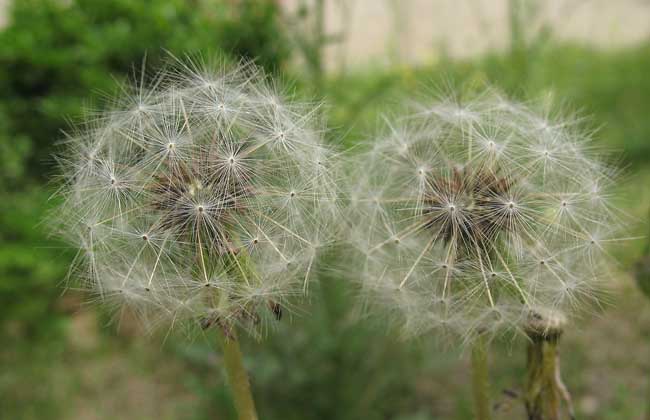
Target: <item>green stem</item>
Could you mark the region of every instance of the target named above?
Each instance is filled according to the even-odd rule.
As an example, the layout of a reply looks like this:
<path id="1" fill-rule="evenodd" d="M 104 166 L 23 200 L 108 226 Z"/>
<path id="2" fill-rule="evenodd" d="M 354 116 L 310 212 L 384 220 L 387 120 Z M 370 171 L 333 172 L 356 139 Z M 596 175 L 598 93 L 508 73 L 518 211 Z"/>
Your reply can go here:
<path id="1" fill-rule="evenodd" d="M 473 396 L 475 417 L 478 420 L 491 420 L 491 415 L 489 389 L 488 364 L 488 344 L 485 335 L 480 333 L 472 347 L 471 355 Z"/>
<path id="2" fill-rule="evenodd" d="M 228 377 L 228 380 L 233 394 L 235 406 L 240 420 L 257 420 L 258 418 L 253 398 L 250 387 L 248 376 L 243 363 L 243 358 L 235 331 L 232 328 L 227 335 L 223 332 L 219 332 L 219 340 L 223 350 L 224 362 Z"/>
<path id="3" fill-rule="evenodd" d="M 548 313 L 546 314 L 535 314 L 534 319 L 528 327 L 527 334 L 530 340 L 527 355 L 527 371 L 525 401 L 529 420 L 559 420 L 563 418 L 563 406 L 565 403 L 569 418 L 574 419 L 573 407 L 570 394 L 562 381 L 560 372 L 559 341 L 563 331 L 564 317 L 557 314 Z"/>
<path id="4" fill-rule="evenodd" d="M 537 336 L 531 337 L 531 341 L 528 346 L 527 367 L 526 400 L 526 406 L 529 419 L 534 420 L 559 420 L 561 417 L 560 393 L 556 385 L 555 376 L 557 368 L 557 356 L 558 337 L 547 337 Z"/>
<path id="5" fill-rule="evenodd" d="M 648 380 L 648 381 L 646 384 L 646 391 L 647 393 L 646 398 L 648 399 L 646 403 L 645 416 L 645 420 L 650 420 L 650 380 Z"/>

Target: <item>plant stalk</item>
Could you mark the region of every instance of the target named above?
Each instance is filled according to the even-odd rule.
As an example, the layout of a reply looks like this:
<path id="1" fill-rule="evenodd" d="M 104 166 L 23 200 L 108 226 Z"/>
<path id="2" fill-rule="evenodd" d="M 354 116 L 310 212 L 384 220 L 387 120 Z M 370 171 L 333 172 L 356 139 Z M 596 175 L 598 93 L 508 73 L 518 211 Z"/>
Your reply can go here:
<path id="1" fill-rule="evenodd" d="M 645 420 L 650 420 L 650 380 L 648 380 L 648 382 L 646 384 L 646 393 L 647 391 L 646 397 L 647 399 L 645 413 Z"/>
<path id="2" fill-rule="evenodd" d="M 476 420 L 491 420 L 491 414 L 489 388 L 488 361 L 488 343 L 484 334 L 479 334 L 471 350 L 471 357 L 472 381 L 474 405 L 474 412 Z"/>
<path id="3" fill-rule="evenodd" d="M 563 402 L 566 403 L 569 418 L 574 419 L 573 409 L 570 395 L 561 378 L 559 352 L 559 341 L 563 331 L 564 318 L 556 314 L 535 315 L 535 319 L 529 325 L 527 332 L 530 341 L 528 345 L 527 360 L 527 370 L 525 402 L 529 420 L 561 420 L 563 416 Z"/>
<path id="4" fill-rule="evenodd" d="M 220 343 L 222 347 L 225 367 L 227 373 L 229 384 L 233 394 L 235 406 L 237 411 L 239 420 L 257 420 L 258 418 L 253 398 L 250 387 L 249 379 L 243 363 L 243 358 L 236 333 L 232 328 L 228 332 L 220 331 L 218 335 Z"/>

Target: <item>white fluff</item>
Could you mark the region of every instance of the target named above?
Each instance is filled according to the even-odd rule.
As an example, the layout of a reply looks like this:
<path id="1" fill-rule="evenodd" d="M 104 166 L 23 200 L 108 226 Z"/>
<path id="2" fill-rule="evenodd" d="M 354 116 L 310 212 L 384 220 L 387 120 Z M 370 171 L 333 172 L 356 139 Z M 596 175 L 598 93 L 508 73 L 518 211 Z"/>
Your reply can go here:
<path id="1" fill-rule="evenodd" d="M 150 85 L 125 86 L 109 111 L 102 112 L 80 125 L 67 141 L 58 159 L 64 176 L 63 203 L 56 213 L 63 235 L 80 248 L 72 274 L 85 280 L 84 285 L 97 293 L 97 300 L 120 308 L 132 307 L 148 325 L 197 325 L 197 321 L 241 325 L 252 331 L 268 314 L 275 315 L 290 296 L 303 293 L 311 277 L 317 252 L 333 240 L 332 220 L 338 214 L 333 152 L 323 143 L 318 104 L 289 103 L 256 67 L 246 64 L 235 67 L 189 64 L 179 64 L 158 74 Z"/>
<path id="2" fill-rule="evenodd" d="M 569 120 L 553 120 L 536 113 L 528 106 L 508 100 L 493 92 L 487 92 L 464 103 L 453 97 L 411 105 L 406 114 L 396 118 L 386 118 L 384 133 L 370 140 L 366 152 L 352 159 L 352 178 L 349 239 L 357 251 L 347 269 L 351 277 L 360 283 L 365 307 L 370 314 L 382 314 L 403 328 L 404 334 L 413 337 L 438 328 L 470 340 L 477 332 L 500 333 L 507 330 L 521 330 L 529 317 L 542 310 L 560 311 L 570 317 L 587 303 L 595 300 L 603 279 L 608 279 L 606 245 L 616 239 L 620 219 L 612 205 L 609 191 L 616 173 L 603 163 L 590 145 L 588 136 Z"/>

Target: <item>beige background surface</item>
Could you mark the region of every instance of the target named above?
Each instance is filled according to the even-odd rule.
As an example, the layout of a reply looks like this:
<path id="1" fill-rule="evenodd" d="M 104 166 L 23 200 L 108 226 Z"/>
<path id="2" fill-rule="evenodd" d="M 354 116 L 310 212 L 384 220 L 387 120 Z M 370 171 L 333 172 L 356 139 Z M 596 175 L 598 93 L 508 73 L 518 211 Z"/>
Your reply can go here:
<path id="1" fill-rule="evenodd" d="M 353 67 L 428 62 L 444 53 L 454 57 L 466 57 L 482 53 L 491 48 L 505 48 L 509 38 L 509 0 L 326 0 L 325 26 L 328 34 L 344 33 L 345 41 L 329 46 L 326 51 L 328 69 L 335 69 L 344 66 Z M 558 38 L 593 44 L 606 48 L 638 42 L 650 37 L 650 0 L 529 0 L 537 9 L 527 29 L 532 35 L 544 24 L 548 24 Z M 7 23 L 6 9 L 11 0 L 0 0 L 0 26 Z M 288 12 L 292 11 L 301 0 L 277 0 Z"/>
<path id="2" fill-rule="evenodd" d="M 329 69 L 344 65 L 355 67 L 361 66 L 427 62 L 435 59 L 444 53 L 454 57 L 466 57 L 481 53 L 492 48 L 505 48 L 509 39 L 509 0 L 328 0 L 326 8 L 326 31 L 330 34 L 341 33 L 347 25 L 346 42 L 330 46 L 327 50 L 327 61 Z M 650 0 L 539 0 L 527 2 L 536 7 L 526 31 L 533 36 L 542 25 L 549 25 L 557 38 L 593 44 L 603 47 L 613 47 L 637 42 L 650 37 Z M 292 10 L 301 0 L 280 0 L 286 9 Z"/>

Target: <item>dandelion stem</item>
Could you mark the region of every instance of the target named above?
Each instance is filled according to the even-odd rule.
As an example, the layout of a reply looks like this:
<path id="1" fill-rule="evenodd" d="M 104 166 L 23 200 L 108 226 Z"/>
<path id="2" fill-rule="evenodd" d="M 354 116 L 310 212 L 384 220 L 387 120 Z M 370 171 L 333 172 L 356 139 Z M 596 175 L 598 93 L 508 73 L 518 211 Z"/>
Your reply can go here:
<path id="1" fill-rule="evenodd" d="M 225 370 L 226 368 L 229 383 L 234 399 L 235 406 L 240 420 L 257 420 L 258 418 L 253 398 L 250 387 L 249 379 L 243 363 L 243 358 L 236 333 L 232 328 L 227 335 L 224 331 L 219 333 L 219 338 L 223 351 Z"/>
<path id="2" fill-rule="evenodd" d="M 647 392 L 646 396 L 648 397 L 647 403 L 646 404 L 644 420 L 650 420 L 650 384 L 646 384 Z"/>
<path id="3" fill-rule="evenodd" d="M 566 403 L 569 418 L 575 419 L 570 394 L 561 379 L 558 347 L 563 325 L 563 319 L 554 319 L 550 316 L 543 319 L 540 315 L 539 320 L 535 320 L 529 327 L 527 332 L 529 339 L 527 358 L 527 375 L 525 400 L 528 419 L 533 420 L 562 420 L 562 401 Z"/>
<path id="4" fill-rule="evenodd" d="M 478 420 L 490 420 L 491 416 L 489 390 L 488 363 L 488 346 L 487 339 L 484 334 L 479 334 L 473 345 L 471 353 L 471 361 L 473 394 L 475 417 Z"/>

